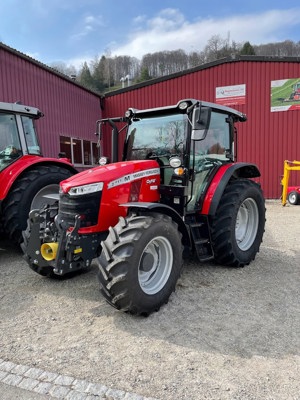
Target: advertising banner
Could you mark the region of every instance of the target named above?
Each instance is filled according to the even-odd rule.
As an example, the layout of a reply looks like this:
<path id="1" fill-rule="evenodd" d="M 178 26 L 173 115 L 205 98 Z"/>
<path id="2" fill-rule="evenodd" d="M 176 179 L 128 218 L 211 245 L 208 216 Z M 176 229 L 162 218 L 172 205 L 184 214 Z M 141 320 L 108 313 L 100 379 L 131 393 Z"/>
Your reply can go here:
<path id="1" fill-rule="evenodd" d="M 245 84 L 241 84 L 239 85 L 228 86 L 220 87 L 216 87 L 216 103 L 219 104 L 228 106 L 232 106 L 240 104 L 245 104 L 246 102 L 246 86 Z"/>
<path id="2" fill-rule="evenodd" d="M 287 111 L 300 110 L 300 78 L 295 78 L 293 79 L 284 79 L 271 81 L 271 112 Z"/>

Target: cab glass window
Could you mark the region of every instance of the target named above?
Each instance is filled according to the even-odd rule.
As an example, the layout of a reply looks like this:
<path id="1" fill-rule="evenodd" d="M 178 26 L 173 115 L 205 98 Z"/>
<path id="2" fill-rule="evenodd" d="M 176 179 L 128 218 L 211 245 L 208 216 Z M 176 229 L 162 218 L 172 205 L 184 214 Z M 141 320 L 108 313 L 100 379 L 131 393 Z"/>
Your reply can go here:
<path id="1" fill-rule="evenodd" d="M 31 154 L 37 155 L 41 155 L 41 150 L 38 142 L 36 133 L 34 125 L 32 118 L 30 118 L 26 116 L 22 116 L 22 122 L 25 135 L 25 140 L 27 145 L 28 153 Z"/>
<path id="2" fill-rule="evenodd" d="M 178 115 L 174 115 L 164 116 L 160 118 L 145 118 L 138 121 L 134 121 L 130 127 L 127 138 L 127 159 L 135 160 L 138 159 L 145 159 L 154 155 L 161 156 L 167 155 L 168 156 L 175 154 L 182 156 L 184 150 L 185 136 L 187 120 L 186 115 L 180 114 Z"/>
<path id="3" fill-rule="evenodd" d="M 229 150 L 231 146 L 230 141 L 230 127 L 228 122 L 225 122 L 229 115 L 213 112 L 212 111 L 210 125 L 206 137 L 202 140 L 195 142 L 195 154 L 202 155 L 208 154 L 215 155 L 221 158 L 225 158 L 226 150 Z"/>

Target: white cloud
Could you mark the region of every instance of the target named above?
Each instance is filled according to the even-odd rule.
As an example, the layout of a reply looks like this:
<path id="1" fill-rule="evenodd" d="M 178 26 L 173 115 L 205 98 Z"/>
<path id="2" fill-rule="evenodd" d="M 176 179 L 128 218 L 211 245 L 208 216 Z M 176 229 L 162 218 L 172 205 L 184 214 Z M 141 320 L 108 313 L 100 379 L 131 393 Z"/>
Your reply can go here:
<path id="1" fill-rule="evenodd" d="M 143 20 L 143 25 L 137 30 L 130 33 L 125 44 L 117 47 L 112 48 L 112 55 L 129 55 L 141 59 L 144 54 L 158 51 L 184 49 L 186 52 L 203 50 L 209 39 L 214 35 L 219 35 L 223 38 L 227 38 L 230 33 L 230 40 L 240 43 L 245 41 L 249 41 L 253 44 L 259 44 L 284 40 L 288 39 L 286 32 L 292 27 L 299 31 L 300 27 L 300 8 L 284 10 L 271 10 L 263 13 L 231 16 L 232 17 L 202 19 L 194 22 L 190 22 L 185 19 L 182 13 L 175 9 L 163 9 L 155 18 L 148 20 L 146 25 L 143 16 L 135 19 L 135 23 Z"/>
<path id="2" fill-rule="evenodd" d="M 79 40 L 86 36 L 95 31 L 100 27 L 106 26 L 105 25 L 103 21 L 103 18 L 100 14 L 96 17 L 92 15 L 86 15 L 79 24 L 79 28 L 77 33 L 72 35 L 71 39 L 75 40 Z"/>

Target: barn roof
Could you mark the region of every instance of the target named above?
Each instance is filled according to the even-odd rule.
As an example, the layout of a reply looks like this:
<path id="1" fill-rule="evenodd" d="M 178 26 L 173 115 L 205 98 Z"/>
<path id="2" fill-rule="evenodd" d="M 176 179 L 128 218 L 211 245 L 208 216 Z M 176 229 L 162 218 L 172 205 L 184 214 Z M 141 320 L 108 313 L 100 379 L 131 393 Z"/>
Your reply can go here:
<path id="1" fill-rule="evenodd" d="M 33 64 L 49 72 L 50 73 L 55 75 L 66 81 L 70 82 L 69 83 L 77 86 L 84 90 L 85 90 L 101 98 L 102 96 L 98 93 L 94 91 L 75 81 L 69 76 L 60 72 L 54 68 L 50 67 L 47 65 L 11 47 L 7 45 L 2 42 L 0 42 L 0 50 L 1 48 L 4 50 Z"/>

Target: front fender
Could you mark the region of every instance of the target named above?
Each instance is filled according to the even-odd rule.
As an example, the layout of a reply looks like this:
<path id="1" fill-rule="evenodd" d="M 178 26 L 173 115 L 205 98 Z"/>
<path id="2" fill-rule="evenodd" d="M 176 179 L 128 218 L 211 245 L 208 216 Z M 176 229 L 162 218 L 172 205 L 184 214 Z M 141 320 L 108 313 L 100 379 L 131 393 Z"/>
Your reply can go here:
<path id="1" fill-rule="evenodd" d="M 223 165 L 217 172 L 214 177 L 206 193 L 202 207 L 201 214 L 208 215 L 214 215 L 216 211 L 224 191 L 230 179 L 233 177 L 237 179 L 240 178 L 256 178 L 261 176 L 260 172 L 258 168 L 255 164 L 244 163 L 240 162 L 241 163 L 235 163 Z"/>
<path id="2" fill-rule="evenodd" d="M 124 203 L 119 206 L 127 207 L 127 214 L 131 211 L 137 211 L 146 210 L 150 212 L 154 212 L 169 215 L 173 220 L 173 221 L 177 223 L 178 229 L 181 233 L 183 237 L 183 244 L 189 247 L 191 243 L 190 240 L 190 236 L 186 226 L 182 218 L 179 213 L 172 208 L 167 205 L 158 203 L 144 202 L 131 202 L 129 203 Z"/>

